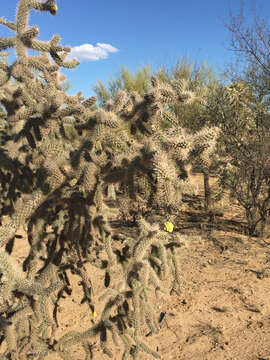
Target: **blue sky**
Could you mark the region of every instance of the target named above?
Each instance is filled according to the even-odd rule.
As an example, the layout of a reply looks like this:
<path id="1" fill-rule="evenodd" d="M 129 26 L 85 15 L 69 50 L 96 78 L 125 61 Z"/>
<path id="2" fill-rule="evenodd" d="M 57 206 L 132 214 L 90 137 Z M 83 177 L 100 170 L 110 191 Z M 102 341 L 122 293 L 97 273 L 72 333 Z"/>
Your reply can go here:
<path id="1" fill-rule="evenodd" d="M 83 0 L 57 0 L 58 11 L 55 17 L 48 12 L 31 11 L 29 26 L 38 25 L 40 32 L 38 39 L 47 41 L 55 34 L 61 35 L 61 44 L 73 48 L 69 56 L 78 58 L 81 63 L 77 68 L 71 70 L 61 69 L 71 84 L 70 94 L 74 94 L 81 90 L 86 98 L 95 94 L 93 88 L 98 79 L 106 83 L 113 76 L 118 74 L 122 65 L 134 72 L 144 65 L 150 63 L 152 72 L 164 65 L 169 68 L 175 65 L 180 56 L 198 64 L 205 60 L 209 66 L 213 66 L 217 71 L 221 71 L 232 59 L 233 54 L 227 50 L 229 43 L 229 34 L 222 21 L 229 22 L 229 10 L 236 14 L 241 4 L 241 0 L 134 0 L 101 0 L 97 1 Z M 245 0 L 244 3 L 247 19 L 251 18 L 250 9 L 256 5 L 256 9 L 264 15 L 270 12 L 270 2 L 266 0 Z M 0 3 L 0 16 L 10 21 L 15 21 L 17 0 L 2 1 Z M 12 32 L 0 24 L 0 37 L 12 36 Z M 14 61 L 15 57 L 11 54 L 10 61 Z"/>

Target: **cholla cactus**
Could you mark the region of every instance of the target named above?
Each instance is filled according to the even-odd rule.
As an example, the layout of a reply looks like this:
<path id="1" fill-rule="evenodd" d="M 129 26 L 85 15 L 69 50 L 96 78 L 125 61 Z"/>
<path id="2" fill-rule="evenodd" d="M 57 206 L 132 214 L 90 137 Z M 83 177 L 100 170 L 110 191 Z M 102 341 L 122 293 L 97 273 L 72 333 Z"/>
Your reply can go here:
<path id="1" fill-rule="evenodd" d="M 190 94 L 181 95 L 181 91 L 153 79 L 151 91 L 143 96 L 134 93 L 129 96 L 122 91 L 102 109 L 93 108 L 96 98 L 84 99 L 80 92 L 75 96 L 66 95 L 61 89 L 62 76 L 59 71 L 61 67 L 71 68 L 77 65 L 76 61 L 64 61 L 70 49 L 59 44 L 60 36 L 56 35 L 48 42 L 36 40 L 39 31 L 37 27 L 28 28 L 28 17 L 31 10 L 46 11 L 54 15 L 58 12 L 55 1 L 19 0 L 15 23 L 0 18 L 0 23 L 15 32 L 14 37 L 0 38 L 0 51 L 14 47 L 18 58 L 11 66 L 0 63 L 0 104 L 5 108 L 8 129 L 1 134 L 0 164 L 1 215 L 8 215 L 8 223 L 0 225 L 0 267 L 9 281 L 0 291 L 5 303 L 0 310 L 11 320 L 13 325 L 6 324 L 2 330 L 7 347 L 4 356 L 18 359 L 25 357 L 45 358 L 49 354 L 57 352 L 63 359 L 67 358 L 70 346 L 80 342 L 87 352 L 86 342 L 89 338 L 100 335 L 101 341 L 100 345 L 105 354 L 111 356 L 112 352 L 104 340 L 108 331 L 112 333 L 115 342 L 120 339 L 123 344 L 123 359 L 129 355 L 145 352 L 159 358 L 158 354 L 142 341 L 140 331 L 142 324 L 147 324 L 152 332 L 157 331 L 154 306 L 148 303 L 149 292 L 168 292 L 165 281 L 171 271 L 174 278 L 171 290 L 180 293 L 180 282 L 175 252 L 178 243 L 173 240 L 174 235 L 170 215 L 181 206 L 180 174 L 185 162 L 189 139 L 184 132 L 172 134 L 161 126 L 166 105 L 179 101 L 185 101 Z M 50 303 L 58 304 L 69 282 L 66 270 L 70 269 L 80 277 L 83 291 L 91 312 L 95 313 L 95 301 L 92 282 L 85 266 L 87 262 L 103 270 L 110 297 L 102 313 L 96 316 L 96 324 L 85 331 L 67 333 L 56 341 L 54 334 L 56 323 L 50 311 Z M 131 202 L 143 203 L 148 208 L 155 204 L 165 213 L 165 230 L 158 224 L 150 225 L 139 213 L 137 219 L 138 237 L 124 237 L 121 245 L 115 241 L 110 223 L 111 218 L 119 213 L 118 195 L 121 191 L 123 196 Z M 29 255 L 24 262 L 25 278 L 4 248 L 13 241 L 20 225 L 26 228 L 30 247 Z M 115 265 L 122 266 L 121 288 L 109 288 Z M 105 189 L 114 201 L 115 208 L 108 207 Z M 42 53 L 38 56 L 28 56 L 27 49 L 35 49 Z M 53 232 L 45 231 L 49 224 Z M 39 320 L 37 324 L 32 323 L 34 318 Z M 26 338 L 27 348 L 22 345 Z M 40 72 L 36 77 L 33 70 Z M 18 82 L 13 85 L 11 78 Z M 19 307 L 13 312 L 16 303 Z"/>
<path id="2" fill-rule="evenodd" d="M 205 209 L 207 210 L 211 204 L 212 196 L 209 179 L 210 179 L 211 170 L 215 169 L 218 163 L 218 159 L 216 155 L 216 145 L 220 130 L 216 127 L 208 128 L 207 127 L 194 134 L 190 146 L 190 151 L 188 155 L 188 159 L 192 166 L 194 172 L 200 173 L 203 175 L 204 181 L 205 204 L 204 205 Z"/>

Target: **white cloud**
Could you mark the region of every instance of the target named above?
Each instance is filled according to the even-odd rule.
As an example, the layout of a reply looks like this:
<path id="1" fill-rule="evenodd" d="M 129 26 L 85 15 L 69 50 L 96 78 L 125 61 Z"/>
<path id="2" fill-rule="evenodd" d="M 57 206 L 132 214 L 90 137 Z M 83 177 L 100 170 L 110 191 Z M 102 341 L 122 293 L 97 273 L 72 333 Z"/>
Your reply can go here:
<path id="1" fill-rule="evenodd" d="M 83 44 L 79 46 L 72 47 L 70 52 L 67 57 L 66 60 L 70 60 L 74 58 L 75 58 L 80 61 L 96 61 L 100 59 L 103 59 L 108 58 L 109 53 L 114 53 L 119 51 L 118 49 L 109 44 L 99 43 L 98 42 L 96 46 L 94 46 L 90 44 Z"/>

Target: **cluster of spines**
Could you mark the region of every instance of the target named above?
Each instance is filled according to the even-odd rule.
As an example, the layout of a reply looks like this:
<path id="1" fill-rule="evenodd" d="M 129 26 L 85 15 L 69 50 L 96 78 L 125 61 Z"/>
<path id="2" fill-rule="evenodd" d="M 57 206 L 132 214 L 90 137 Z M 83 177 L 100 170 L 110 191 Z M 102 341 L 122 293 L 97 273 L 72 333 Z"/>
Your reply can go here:
<path id="1" fill-rule="evenodd" d="M 139 200 L 138 189 L 148 186 L 146 191 L 148 204 L 154 200 L 169 213 L 173 209 L 173 193 L 177 189 L 178 175 L 176 160 L 187 157 L 185 151 L 190 151 L 188 136 L 172 137 L 162 128 L 163 120 L 174 126 L 178 126 L 178 120 L 165 108 L 167 104 L 192 101 L 193 96 L 184 80 L 170 86 L 153 77 L 151 90 L 143 96 L 133 93 L 128 96 L 124 90 L 117 93 L 113 101 L 108 101 L 103 109 L 92 109 L 97 98 L 84 99 L 79 92 L 76 96 L 69 96 L 60 91 L 63 78 L 59 72 L 60 67 L 73 68 L 77 61 L 65 62 L 69 48 L 59 45 L 60 36 L 56 35 L 48 42 L 35 40 L 39 32 L 37 27 L 27 28 L 29 9 L 48 11 L 54 15 L 57 10 L 53 0 L 47 0 L 44 4 L 39 1 L 20 0 L 17 12 L 17 22 L 13 23 L 0 19 L 1 24 L 16 32 L 15 36 L 0 40 L 0 50 L 15 47 L 18 59 L 10 67 L 0 62 L 0 101 L 7 111 L 6 119 L 13 132 L 8 148 L 15 142 L 20 144 L 13 153 L 12 160 L 27 162 L 34 178 L 32 195 L 21 193 L 21 199 L 15 201 L 9 223 L 0 227 L 0 243 L 2 249 L 14 237 L 19 226 L 29 223 L 36 218 L 35 229 L 40 234 L 35 241 L 30 240 L 32 232 L 30 225 L 28 233 L 32 252 L 27 265 L 27 278 L 18 282 L 14 274 L 15 268 L 10 270 L 12 286 L 6 288 L 6 297 L 10 297 L 13 288 L 28 296 L 39 296 L 40 307 L 36 307 L 35 314 L 42 324 L 29 337 L 38 344 L 37 353 L 45 355 L 49 351 L 37 334 L 41 331 L 43 340 L 47 337 L 45 329 L 48 325 L 54 328 L 54 321 L 49 314 L 46 297 L 61 287 L 55 271 L 49 276 L 50 265 L 54 263 L 71 267 L 80 277 L 91 309 L 91 282 L 82 263 L 82 258 L 105 270 L 107 277 L 111 275 L 111 270 L 117 258 L 109 221 L 112 210 L 105 205 L 104 185 L 108 185 L 110 196 L 115 198 L 115 188 L 120 184 L 126 197 Z M 102 333 L 101 347 L 106 354 L 112 354 L 106 345 L 106 334 L 109 329 L 115 339 L 119 336 L 125 348 L 123 358 L 131 354 L 135 359 L 142 350 L 159 359 L 158 354 L 150 349 L 140 338 L 139 330 L 143 322 L 148 324 L 150 331 L 157 332 L 157 323 L 153 310 L 147 302 L 147 295 L 151 286 L 156 291 L 165 291 L 162 282 L 172 270 L 174 277 L 173 290 L 178 291 L 180 280 L 171 235 L 141 219 L 138 224 L 140 238 L 127 241 L 130 251 L 123 264 L 124 277 L 129 290 L 118 293 L 107 301 L 99 323 L 82 333 L 74 332 L 64 335 L 58 342 L 56 349 L 63 358 L 67 358 L 67 347 L 80 342 L 87 353 L 87 339 Z M 122 331 L 113 323 L 112 309 L 123 305 L 128 299 L 134 305 Z M 35 275 L 40 270 L 34 260 L 40 253 L 39 244 L 47 240 L 47 252 L 43 272 L 34 282 Z M 103 249 L 108 260 L 104 261 L 90 252 L 98 244 Z M 54 228 L 53 234 L 41 236 L 46 222 Z M 42 56 L 27 56 L 27 48 L 40 51 Z M 11 257 L 3 252 L 0 263 L 3 268 L 6 260 L 9 264 Z M 16 352 L 16 345 L 10 341 L 9 348 L 10 353 Z M 59 271 L 67 284 L 69 279 L 60 266 Z M 43 285 L 52 275 L 53 279 L 44 291 Z M 72 241 L 78 228 L 79 240 Z M 11 76 L 17 81 L 17 86 L 10 83 Z M 39 78 L 34 76 L 32 69 L 39 71 Z M 13 172 L 7 167 L 4 171 L 8 173 Z M 49 60 L 48 53 L 52 57 L 53 63 Z M 39 224 L 38 217 L 45 221 Z M 73 254 L 73 264 L 69 261 Z M 17 322 L 22 321 L 18 314 Z M 9 275 L 7 266 L 5 272 Z M 7 342 L 10 337 L 7 332 Z"/>

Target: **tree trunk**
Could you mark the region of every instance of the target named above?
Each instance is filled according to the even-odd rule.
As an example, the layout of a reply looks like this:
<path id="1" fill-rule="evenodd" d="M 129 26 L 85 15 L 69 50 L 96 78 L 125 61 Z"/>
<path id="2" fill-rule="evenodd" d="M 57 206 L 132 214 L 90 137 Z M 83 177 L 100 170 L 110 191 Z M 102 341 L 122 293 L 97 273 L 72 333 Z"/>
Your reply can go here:
<path id="1" fill-rule="evenodd" d="M 204 171 L 203 173 L 204 183 L 204 206 L 205 210 L 209 210 L 208 209 L 211 204 L 211 192 L 209 180 L 209 173 L 208 173 Z"/>
<path id="2" fill-rule="evenodd" d="M 249 236 L 254 236 L 255 234 L 256 229 L 259 222 L 258 213 L 254 208 L 255 207 L 246 209 L 246 217 L 248 225 L 248 230 Z"/>

